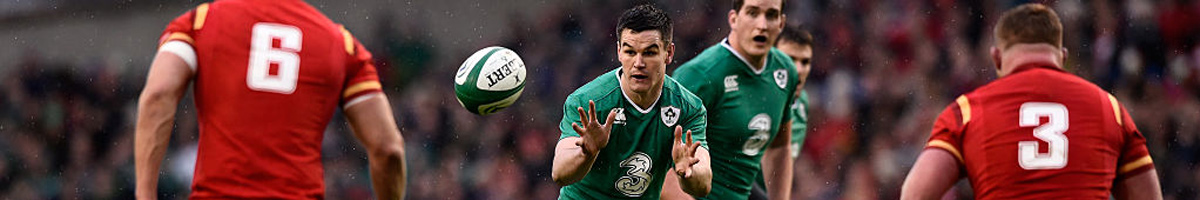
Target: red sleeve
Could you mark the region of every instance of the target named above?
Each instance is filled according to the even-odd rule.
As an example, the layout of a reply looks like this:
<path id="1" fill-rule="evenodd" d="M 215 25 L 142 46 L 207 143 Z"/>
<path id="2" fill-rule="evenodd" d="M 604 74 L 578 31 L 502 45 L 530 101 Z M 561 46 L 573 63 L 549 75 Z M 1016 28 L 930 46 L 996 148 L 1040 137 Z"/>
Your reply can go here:
<path id="1" fill-rule="evenodd" d="M 1124 143 L 1120 154 L 1117 180 L 1119 181 L 1126 177 L 1139 174 L 1154 168 L 1153 161 L 1147 149 L 1145 139 L 1138 129 L 1126 110 L 1113 98 L 1111 100 L 1114 108 L 1119 109 L 1120 117 L 1118 123 L 1121 127 Z"/>
<path id="2" fill-rule="evenodd" d="M 200 5 L 196 8 L 187 12 L 171 21 L 164 30 L 162 35 L 160 36 L 158 45 L 161 45 L 169 41 L 182 41 L 194 46 L 194 41 L 195 31 L 201 29 L 207 14 L 209 4 L 205 3 Z"/>
<path id="3" fill-rule="evenodd" d="M 378 79 L 377 73 L 371 53 L 364 48 L 362 44 L 355 39 L 346 29 L 342 28 L 343 41 L 347 52 L 349 56 L 347 70 L 348 77 L 343 91 L 342 102 L 344 106 L 358 101 L 360 97 L 365 97 L 369 94 L 377 93 L 382 91 L 382 87 Z"/>
<path id="4" fill-rule="evenodd" d="M 969 122 L 969 113 L 970 109 L 968 99 L 964 96 L 960 96 L 956 102 L 946 107 L 936 120 L 929 140 L 926 145 L 926 149 L 936 148 L 944 150 L 956 157 L 960 164 L 965 164 L 960 150 L 962 149 L 962 138 L 963 128 L 966 122 Z"/>

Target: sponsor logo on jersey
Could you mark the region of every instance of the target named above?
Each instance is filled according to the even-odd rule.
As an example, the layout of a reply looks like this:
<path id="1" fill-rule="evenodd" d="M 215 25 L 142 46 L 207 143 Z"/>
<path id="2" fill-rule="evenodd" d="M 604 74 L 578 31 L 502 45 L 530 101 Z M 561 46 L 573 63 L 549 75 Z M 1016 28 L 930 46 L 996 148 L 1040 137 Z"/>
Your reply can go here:
<path id="1" fill-rule="evenodd" d="M 784 69 L 778 69 L 774 71 L 774 77 L 773 75 L 776 84 L 782 89 L 782 88 L 786 88 L 786 86 L 788 79 L 788 75 L 786 70 Z"/>
<path id="2" fill-rule="evenodd" d="M 646 154 L 642 152 L 635 152 L 635 153 L 618 164 L 623 168 L 630 168 L 624 173 L 626 174 L 617 179 L 614 185 L 615 189 L 616 189 L 627 197 L 641 197 L 649 187 L 652 176 L 650 173 L 653 163 L 652 159 Z"/>
<path id="3" fill-rule="evenodd" d="M 751 119 L 748 125 L 748 129 L 754 132 L 746 141 L 743 147 L 742 153 L 749 156 L 755 156 L 761 153 L 762 148 L 766 146 L 770 138 L 771 120 L 770 116 L 765 113 L 760 113 Z"/>
<path id="4" fill-rule="evenodd" d="M 724 82 L 725 90 L 724 90 L 726 93 L 736 91 L 738 90 L 738 83 L 736 82 L 737 76 L 738 75 L 729 75 L 724 78 Z"/>
<path id="5" fill-rule="evenodd" d="M 625 125 L 627 119 L 623 108 L 614 108 L 613 110 L 616 114 L 615 118 L 614 116 L 614 122 L 612 123 L 619 125 Z"/>
<path id="6" fill-rule="evenodd" d="M 673 106 L 668 106 L 666 107 L 662 107 L 660 111 L 661 115 L 661 118 L 664 124 L 669 127 L 675 126 L 681 113 L 680 114 L 680 109 L 677 108 Z"/>

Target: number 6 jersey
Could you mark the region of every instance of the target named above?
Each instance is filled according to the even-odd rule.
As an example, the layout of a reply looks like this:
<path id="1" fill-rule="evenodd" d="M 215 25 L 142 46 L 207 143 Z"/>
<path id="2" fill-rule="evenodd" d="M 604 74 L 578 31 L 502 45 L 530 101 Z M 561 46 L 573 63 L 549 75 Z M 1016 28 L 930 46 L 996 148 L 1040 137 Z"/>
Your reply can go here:
<path id="1" fill-rule="evenodd" d="M 324 197 L 323 171 L 320 152 L 323 132 L 338 106 L 349 106 L 381 90 L 370 54 L 343 28 L 306 3 L 296 0 L 270 1 L 252 1 L 230 0 L 201 5 L 173 20 L 166 28 L 160 40 L 161 48 L 194 48 L 194 58 L 187 59 L 194 72 L 194 92 L 200 128 L 198 157 L 191 195 L 193 199 L 228 198 L 320 199 Z"/>
<path id="2" fill-rule="evenodd" d="M 1018 67 L 1010 74 L 958 98 L 943 111 L 937 120 L 926 148 L 944 149 L 956 158 L 974 189 L 976 199 L 1058 199 L 1075 198 L 1108 199 L 1113 183 L 1154 168 L 1143 137 L 1128 114 L 1114 97 L 1087 81 L 1061 70 L 1052 64 L 1035 62 Z"/>

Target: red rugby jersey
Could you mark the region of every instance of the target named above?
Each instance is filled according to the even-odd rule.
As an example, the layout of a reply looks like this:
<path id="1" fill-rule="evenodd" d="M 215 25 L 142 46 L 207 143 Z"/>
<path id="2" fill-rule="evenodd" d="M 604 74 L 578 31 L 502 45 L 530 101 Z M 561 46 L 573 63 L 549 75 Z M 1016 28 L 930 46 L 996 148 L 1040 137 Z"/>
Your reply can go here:
<path id="1" fill-rule="evenodd" d="M 194 79 L 194 91 L 200 127 L 198 160 L 191 195 L 192 199 L 227 198 L 321 199 L 324 195 L 323 171 L 320 152 L 323 132 L 337 108 L 367 97 L 381 90 L 371 56 L 346 30 L 309 5 L 298 0 L 265 1 L 243 0 L 226 0 L 201 5 L 177 18 L 166 27 L 159 45 L 171 41 L 184 41 L 195 49 L 197 63 Z"/>
<path id="2" fill-rule="evenodd" d="M 1054 199 L 1075 198 L 1108 199 L 1114 182 L 1154 168 L 1145 144 L 1145 140 L 1128 114 L 1113 96 L 1087 81 L 1064 71 L 1048 63 L 1031 63 L 1017 68 L 1010 74 L 960 97 L 943 111 L 937 120 L 926 148 L 944 149 L 956 157 L 973 188 L 977 199 Z"/>

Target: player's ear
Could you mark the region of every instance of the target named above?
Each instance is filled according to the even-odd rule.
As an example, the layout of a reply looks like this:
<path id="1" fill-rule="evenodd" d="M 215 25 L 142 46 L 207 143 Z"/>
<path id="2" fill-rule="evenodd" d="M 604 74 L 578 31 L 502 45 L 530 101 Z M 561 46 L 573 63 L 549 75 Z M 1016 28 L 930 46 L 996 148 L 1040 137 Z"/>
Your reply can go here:
<path id="1" fill-rule="evenodd" d="M 1002 60 L 1001 56 L 1002 52 L 999 47 L 993 46 L 990 51 L 991 57 L 993 61 L 994 67 L 996 70 L 998 75 L 1000 73 L 1002 64 Z"/>
<path id="2" fill-rule="evenodd" d="M 737 19 L 737 10 L 731 9 L 728 13 L 728 22 L 731 28 L 733 27 Z"/>
<path id="3" fill-rule="evenodd" d="M 668 65 L 673 61 L 673 57 L 675 48 L 675 44 L 672 42 L 668 42 L 666 50 L 666 57 L 665 64 Z"/>

